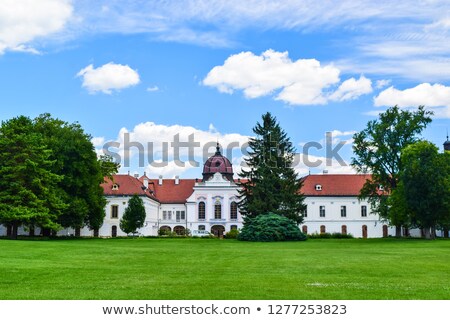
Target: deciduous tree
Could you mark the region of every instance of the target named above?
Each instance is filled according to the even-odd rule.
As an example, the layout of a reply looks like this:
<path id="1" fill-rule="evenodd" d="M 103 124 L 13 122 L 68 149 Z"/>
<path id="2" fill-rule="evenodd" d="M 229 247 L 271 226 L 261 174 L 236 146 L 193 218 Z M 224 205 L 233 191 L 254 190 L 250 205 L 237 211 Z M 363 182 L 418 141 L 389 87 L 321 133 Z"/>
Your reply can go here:
<path id="1" fill-rule="evenodd" d="M 367 173 L 371 173 L 372 178 L 365 183 L 360 194 L 360 198 L 367 198 L 372 207 L 372 212 L 376 213 L 396 227 L 396 235 L 401 236 L 401 225 L 407 225 L 407 220 L 401 221 L 402 216 L 398 215 L 394 216 L 395 212 L 389 209 L 387 196 L 396 189 L 399 181 L 399 173 L 403 170 L 403 165 L 400 157 L 402 149 L 417 141 L 420 134 L 431 121 L 432 112 L 425 110 L 423 106 L 420 106 L 417 111 L 400 110 L 396 105 L 383 113 L 379 114 L 379 119 L 368 122 L 367 127 L 362 131 L 357 133 L 353 136 L 354 140 L 353 150 L 355 155 L 352 159 L 352 165 L 358 172 Z"/>
<path id="2" fill-rule="evenodd" d="M 144 204 L 142 199 L 137 195 L 133 195 L 128 202 L 128 206 L 125 210 L 124 214 L 120 221 L 120 227 L 122 231 L 128 234 L 131 233 L 135 234 L 139 228 L 143 227 L 145 222 L 146 214 Z"/>

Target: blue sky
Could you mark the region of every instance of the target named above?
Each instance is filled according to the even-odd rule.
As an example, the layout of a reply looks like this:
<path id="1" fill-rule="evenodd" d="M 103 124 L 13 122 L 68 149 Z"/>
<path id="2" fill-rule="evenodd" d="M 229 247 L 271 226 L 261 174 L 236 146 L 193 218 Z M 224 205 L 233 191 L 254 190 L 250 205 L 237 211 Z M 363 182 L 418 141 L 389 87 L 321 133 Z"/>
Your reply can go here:
<path id="1" fill-rule="evenodd" d="M 69 122 L 78 121 L 92 137 L 98 151 L 107 141 L 118 141 L 121 147 L 110 151 L 118 152 L 123 162 L 124 133 L 130 133 L 130 139 L 146 146 L 153 141 L 155 161 L 161 159 L 163 142 L 172 142 L 177 133 L 184 142 L 192 132 L 201 147 L 195 149 L 196 160 L 201 163 L 204 158 L 202 147 L 218 140 L 224 147 L 234 142 L 241 147 L 252 134 L 251 129 L 266 110 L 275 115 L 301 154 L 307 141 L 324 144 L 325 132 L 333 132 L 333 146 L 346 141 L 338 154 L 348 163 L 351 157 L 351 136 L 388 107 L 394 105 L 413 109 L 422 104 L 435 112 L 434 120 L 423 136 L 441 147 L 450 124 L 450 3 L 446 1 L 299 1 L 203 1 L 199 0 L 167 1 L 10 0 L 0 2 L 0 121 L 23 114 L 32 117 L 46 112 Z M 190 166 L 180 167 L 173 162 L 173 152 L 169 147 L 169 163 L 161 168 L 147 162 L 140 168 L 136 148 L 132 149 L 130 165 L 121 167 L 121 172 L 145 172 L 149 175 L 200 177 L 201 169 Z M 300 174 L 326 170 L 339 173 L 352 172 L 351 167 L 334 162 L 327 166 L 325 148 L 319 150 L 311 148 L 309 161 L 320 161 L 319 166 L 309 167 L 302 161 L 296 166 Z M 242 156 L 238 147 L 231 152 L 235 170 L 239 172 Z M 187 150 L 181 150 L 182 159 L 187 160 Z"/>

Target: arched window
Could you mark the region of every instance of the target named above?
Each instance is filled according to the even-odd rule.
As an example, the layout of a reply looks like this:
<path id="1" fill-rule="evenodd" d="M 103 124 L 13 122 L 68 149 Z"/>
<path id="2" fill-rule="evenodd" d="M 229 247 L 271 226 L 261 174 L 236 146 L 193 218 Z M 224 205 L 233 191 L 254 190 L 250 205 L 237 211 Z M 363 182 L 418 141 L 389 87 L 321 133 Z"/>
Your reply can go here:
<path id="1" fill-rule="evenodd" d="M 221 219 L 222 217 L 222 206 L 220 200 L 217 199 L 215 202 L 214 207 L 214 218 L 217 219 Z"/>
<path id="2" fill-rule="evenodd" d="M 111 236 L 114 237 L 118 236 L 117 235 L 117 226 L 113 225 L 115 226 L 112 226 L 111 232 Z"/>
<path id="3" fill-rule="evenodd" d="M 234 200 L 232 203 L 231 201 L 230 208 L 230 219 L 233 220 L 237 220 L 238 216 L 237 215 L 237 204 Z"/>
<path id="4" fill-rule="evenodd" d="M 198 207 L 198 219 L 201 220 L 205 220 L 205 202 L 201 201 L 203 202 L 199 202 Z"/>
<path id="5" fill-rule="evenodd" d="M 325 225 L 321 225 L 320 228 L 320 232 L 321 234 L 326 233 L 326 229 Z"/>

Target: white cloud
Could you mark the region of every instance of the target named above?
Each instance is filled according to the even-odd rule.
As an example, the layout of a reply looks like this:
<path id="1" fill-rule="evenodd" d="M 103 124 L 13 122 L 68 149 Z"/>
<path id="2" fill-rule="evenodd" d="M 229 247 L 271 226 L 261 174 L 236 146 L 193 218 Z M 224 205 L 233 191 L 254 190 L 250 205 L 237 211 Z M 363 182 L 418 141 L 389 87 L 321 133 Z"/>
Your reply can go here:
<path id="1" fill-rule="evenodd" d="M 352 100 L 357 98 L 362 95 L 370 93 L 373 91 L 372 87 L 372 83 L 370 79 L 368 79 L 362 75 L 361 75 L 359 79 L 351 78 L 343 82 L 336 91 L 329 96 L 329 100 L 341 101 Z"/>
<path id="2" fill-rule="evenodd" d="M 436 116 L 442 118 L 450 118 L 450 87 L 439 84 L 432 85 L 428 83 L 422 83 L 413 88 L 402 90 L 396 89 L 392 86 L 382 92 L 374 98 L 374 106 L 390 106 L 397 105 L 400 107 L 416 107 L 423 104 L 425 107 L 434 111 Z"/>
<path id="3" fill-rule="evenodd" d="M 148 92 L 155 92 L 160 90 L 159 87 L 155 85 L 155 86 L 148 87 L 146 90 Z"/>
<path id="4" fill-rule="evenodd" d="M 242 90 L 247 98 L 256 98 L 279 92 L 274 98 L 294 105 L 317 104 L 324 104 L 327 100 L 324 94 L 325 89 L 339 82 L 339 70 L 331 65 L 321 66 L 320 62 L 314 59 L 300 59 L 293 62 L 288 56 L 288 52 L 277 52 L 273 50 L 268 50 L 258 56 L 250 52 L 243 52 L 233 55 L 226 59 L 223 65 L 214 67 L 205 78 L 202 83 L 207 86 L 215 87 L 221 92 L 232 93 L 236 90 Z"/>
<path id="5" fill-rule="evenodd" d="M 342 101 L 356 99 L 362 95 L 373 92 L 371 80 L 361 75 L 359 79 L 351 78 L 341 83 L 337 90 L 333 92 L 331 87 L 339 83 L 339 76 L 340 70 L 332 65 L 322 66 L 318 60 L 312 59 L 300 59 L 293 62 L 288 56 L 288 52 L 278 52 L 270 49 L 258 56 L 250 52 L 242 52 L 231 56 L 226 59 L 223 65 L 214 67 L 203 80 L 202 84 L 217 88 L 220 92 L 232 94 L 235 90 L 242 90 L 245 96 L 251 99 L 269 95 L 273 95 L 275 100 L 280 100 L 292 105 L 311 105 L 326 104 L 329 100 Z"/>
<path id="6" fill-rule="evenodd" d="M 384 87 L 388 86 L 391 82 L 391 80 L 390 80 L 380 79 L 382 80 L 377 80 L 376 82 L 376 86 L 374 86 L 378 89 L 384 88 Z"/>
<path id="7" fill-rule="evenodd" d="M 217 140 L 220 144 L 222 153 L 233 162 L 235 173 L 240 164 L 241 147 L 247 143 L 249 137 L 234 133 L 227 134 L 218 132 L 211 123 L 208 130 L 201 130 L 190 126 L 174 125 L 166 125 L 156 124 L 152 122 L 145 122 L 137 125 L 131 130 L 124 128 L 120 130 L 116 141 L 120 144 L 120 148 L 110 148 L 110 151 L 117 153 L 121 157 L 122 163 L 121 171 L 126 172 L 131 169 L 125 166 L 125 161 L 128 161 L 130 166 L 139 168 L 154 176 L 163 175 L 168 178 L 176 175 L 180 175 L 194 168 L 194 161 L 198 162 L 198 167 L 202 168 L 204 161 L 216 151 Z M 175 154 L 174 142 L 178 139 L 180 143 L 188 142 L 190 134 L 192 142 L 199 143 L 191 148 L 191 155 L 189 148 L 180 146 L 179 151 L 179 160 L 184 162 L 184 167 L 174 162 Z M 129 137 L 127 141 L 131 144 L 137 141 L 144 149 L 140 156 L 137 147 L 129 147 L 129 158 L 126 159 L 125 149 L 126 135 Z M 158 165 L 166 156 L 168 163 L 162 166 Z M 94 141 L 100 142 L 102 138 L 100 138 Z M 101 145 L 96 147 L 101 150 Z M 192 163 L 188 162 L 192 159 Z"/>
<path id="8" fill-rule="evenodd" d="M 0 3 L 0 55 L 6 50 L 35 53 L 39 52 L 28 44 L 34 40 L 39 39 L 53 34 L 62 30 L 72 16 L 73 8 L 70 0 L 2 0 Z"/>
<path id="9" fill-rule="evenodd" d="M 120 90 L 132 86 L 137 85 L 140 81 L 139 75 L 137 71 L 132 69 L 127 65 L 116 64 L 111 62 L 95 69 L 92 64 L 79 71 L 77 76 L 83 78 L 82 86 L 87 89 L 91 93 L 102 92 L 106 94 L 111 94 L 113 90 Z"/>

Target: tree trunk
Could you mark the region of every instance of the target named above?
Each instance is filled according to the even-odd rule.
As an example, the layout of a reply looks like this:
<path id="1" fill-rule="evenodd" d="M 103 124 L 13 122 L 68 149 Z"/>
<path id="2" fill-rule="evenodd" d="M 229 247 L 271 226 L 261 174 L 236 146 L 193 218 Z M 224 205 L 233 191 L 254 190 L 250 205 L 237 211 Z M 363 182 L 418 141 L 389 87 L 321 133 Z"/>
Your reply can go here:
<path id="1" fill-rule="evenodd" d="M 431 239 L 436 239 L 436 229 L 433 225 L 433 227 L 431 227 Z"/>
<path id="2" fill-rule="evenodd" d="M 448 228 L 444 228 L 443 233 L 443 237 L 445 238 L 449 238 L 449 229 Z"/>
<path id="3" fill-rule="evenodd" d="M 98 229 L 94 229 L 94 237 L 98 237 L 99 235 L 99 230 Z"/>
<path id="4" fill-rule="evenodd" d="M 42 231 L 42 236 L 47 237 L 51 236 L 50 235 L 50 229 L 46 228 L 42 228 L 41 233 Z"/>
<path id="5" fill-rule="evenodd" d="M 400 225 L 396 225 L 395 228 L 395 236 L 397 237 L 401 237 L 402 235 L 401 229 L 402 229 Z"/>
<path id="6" fill-rule="evenodd" d="M 423 227 L 424 233 L 424 235 L 425 239 L 431 239 L 431 234 L 430 229 L 429 227 L 425 227 L 424 229 Z"/>
<path id="7" fill-rule="evenodd" d="M 13 223 L 12 226 L 10 239 L 15 240 L 17 239 L 18 233 L 18 225 L 17 223 Z"/>
<path id="8" fill-rule="evenodd" d="M 75 228 L 75 237 L 80 237 L 81 231 L 79 227 Z"/>
<path id="9" fill-rule="evenodd" d="M 30 237 L 34 237 L 35 235 L 35 231 L 34 226 L 31 226 L 29 230 L 29 235 Z"/>

